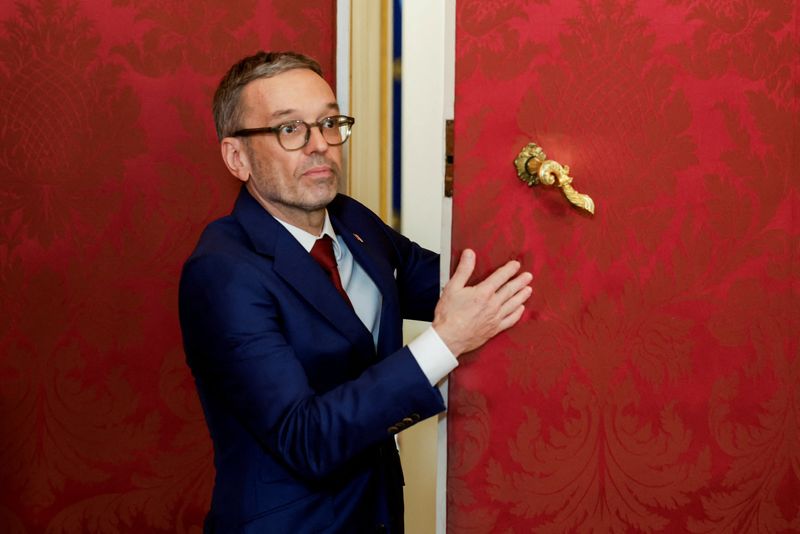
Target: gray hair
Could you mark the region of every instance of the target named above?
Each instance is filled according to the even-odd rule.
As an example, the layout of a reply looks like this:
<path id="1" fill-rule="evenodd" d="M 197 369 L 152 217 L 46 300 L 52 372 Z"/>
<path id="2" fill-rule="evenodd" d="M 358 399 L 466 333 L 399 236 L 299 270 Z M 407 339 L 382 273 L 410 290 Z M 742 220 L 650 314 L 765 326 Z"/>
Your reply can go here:
<path id="1" fill-rule="evenodd" d="M 216 131 L 219 141 L 239 129 L 243 111 L 240 105 L 240 97 L 242 90 L 248 83 L 261 78 L 269 78 L 290 70 L 299 69 L 309 69 L 322 77 L 322 70 L 319 64 L 313 59 L 305 55 L 293 52 L 270 52 L 260 51 L 256 54 L 244 58 L 232 66 L 221 80 L 213 98 L 212 109 Z"/>

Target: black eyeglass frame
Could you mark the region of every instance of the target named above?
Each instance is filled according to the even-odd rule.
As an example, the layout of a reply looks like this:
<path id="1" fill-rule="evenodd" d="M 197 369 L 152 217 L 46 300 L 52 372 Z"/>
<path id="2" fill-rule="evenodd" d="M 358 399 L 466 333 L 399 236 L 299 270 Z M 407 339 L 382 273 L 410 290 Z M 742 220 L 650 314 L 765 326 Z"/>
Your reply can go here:
<path id="1" fill-rule="evenodd" d="M 283 149 L 289 151 L 300 150 L 306 146 L 310 140 L 311 128 L 316 127 L 318 128 L 324 139 L 329 146 L 339 146 L 344 144 L 350 137 L 352 133 L 352 127 L 355 122 L 355 118 L 344 115 L 335 115 L 324 117 L 313 123 L 308 123 L 301 120 L 294 120 L 271 127 L 264 127 L 240 129 L 232 133 L 229 137 L 243 137 L 262 134 L 272 134 L 276 135 L 278 142 Z M 280 130 L 288 126 L 303 124 L 306 128 L 305 138 L 302 145 L 296 148 L 286 148 L 281 140 Z M 348 130 L 341 142 L 336 143 L 332 143 L 327 140 L 322 129 L 322 123 L 333 119 L 336 120 L 336 127 L 339 128 L 346 125 Z"/>

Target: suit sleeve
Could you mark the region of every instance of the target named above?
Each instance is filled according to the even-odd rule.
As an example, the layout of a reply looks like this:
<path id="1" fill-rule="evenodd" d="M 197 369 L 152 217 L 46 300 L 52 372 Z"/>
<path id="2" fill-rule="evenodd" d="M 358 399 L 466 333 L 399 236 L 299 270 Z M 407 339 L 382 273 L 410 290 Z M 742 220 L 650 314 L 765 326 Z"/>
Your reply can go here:
<path id="1" fill-rule="evenodd" d="M 370 447 L 391 438 L 394 423 L 407 418 L 422 420 L 444 409 L 441 396 L 429 383 L 406 347 L 368 367 L 357 377 L 322 393 L 315 392 L 300 361 L 283 333 L 280 308 L 264 279 L 265 274 L 252 264 L 222 254 L 197 256 L 186 263 L 181 280 L 180 295 L 181 322 L 187 359 L 200 387 L 204 389 L 216 405 L 223 405 L 228 415 L 237 418 L 264 447 L 300 476 L 309 479 L 323 478 Z M 410 269 L 409 282 L 422 276 L 418 265 Z"/>

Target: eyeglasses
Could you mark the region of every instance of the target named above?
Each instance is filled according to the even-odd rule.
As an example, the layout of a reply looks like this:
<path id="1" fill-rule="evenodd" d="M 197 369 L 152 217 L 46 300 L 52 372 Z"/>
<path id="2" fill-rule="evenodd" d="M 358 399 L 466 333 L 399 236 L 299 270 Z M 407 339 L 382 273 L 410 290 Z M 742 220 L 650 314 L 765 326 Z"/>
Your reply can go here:
<path id="1" fill-rule="evenodd" d="M 333 146 L 341 145 L 349 139 L 355 118 L 342 115 L 337 115 L 323 118 L 310 124 L 300 120 L 291 121 L 272 127 L 251 128 L 241 129 L 232 133 L 231 137 L 248 136 L 262 134 L 275 134 L 281 147 L 288 151 L 298 150 L 306 146 L 309 141 L 312 127 L 317 127 L 328 145 Z"/>

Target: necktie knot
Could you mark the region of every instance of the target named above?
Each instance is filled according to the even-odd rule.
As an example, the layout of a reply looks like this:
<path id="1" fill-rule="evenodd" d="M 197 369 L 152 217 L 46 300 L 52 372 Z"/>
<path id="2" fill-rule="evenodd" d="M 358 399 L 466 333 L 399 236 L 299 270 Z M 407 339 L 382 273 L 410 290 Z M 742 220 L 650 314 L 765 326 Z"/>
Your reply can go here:
<path id="1" fill-rule="evenodd" d="M 334 252 L 332 239 L 327 234 L 316 240 L 310 252 L 311 256 L 318 262 L 328 275 L 334 286 L 346 302 L 352 307 L 349 297 L 343 287 L 339 273 Z"/>

